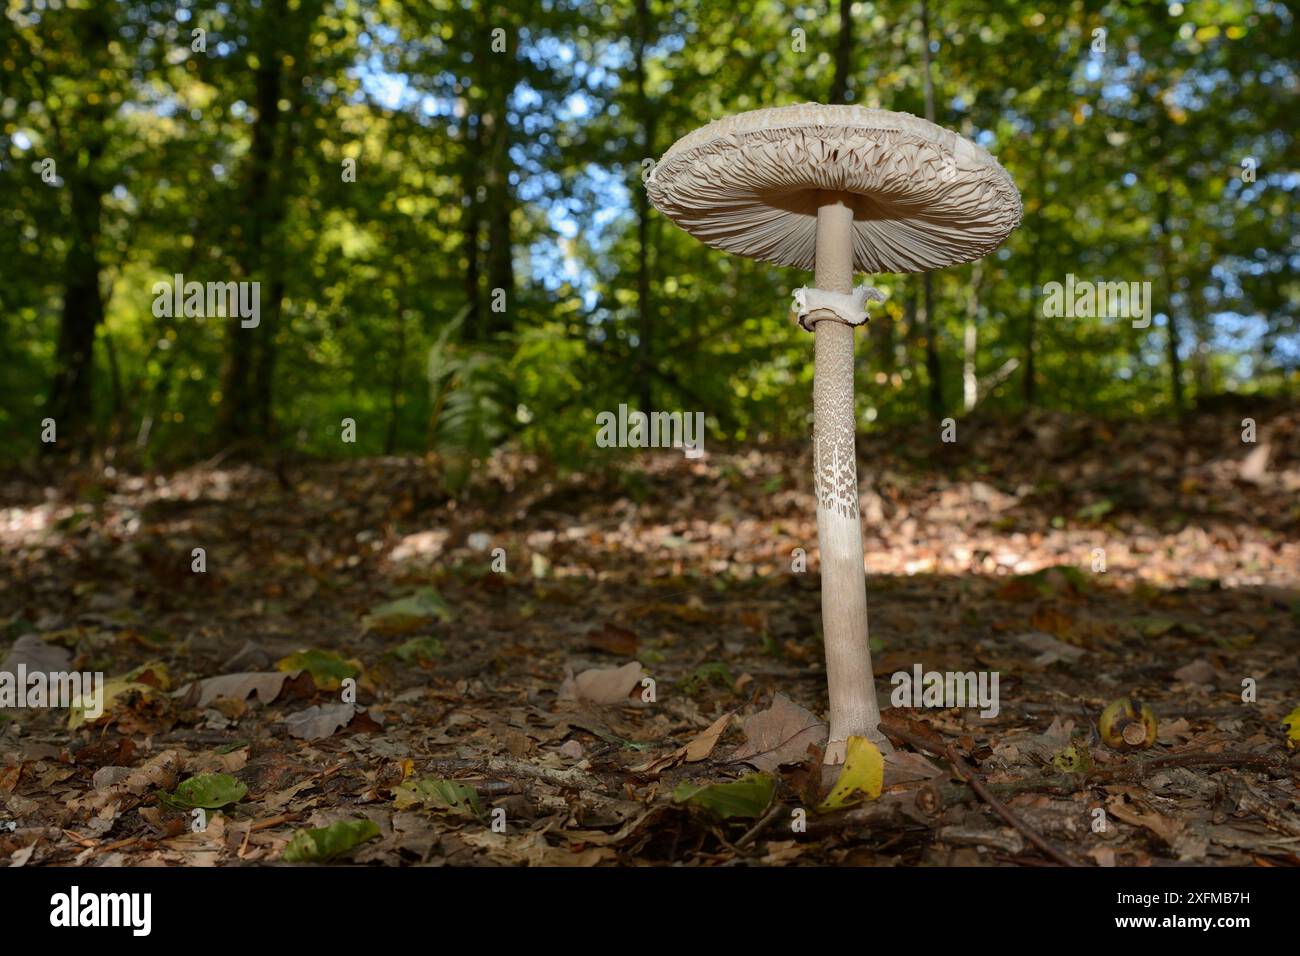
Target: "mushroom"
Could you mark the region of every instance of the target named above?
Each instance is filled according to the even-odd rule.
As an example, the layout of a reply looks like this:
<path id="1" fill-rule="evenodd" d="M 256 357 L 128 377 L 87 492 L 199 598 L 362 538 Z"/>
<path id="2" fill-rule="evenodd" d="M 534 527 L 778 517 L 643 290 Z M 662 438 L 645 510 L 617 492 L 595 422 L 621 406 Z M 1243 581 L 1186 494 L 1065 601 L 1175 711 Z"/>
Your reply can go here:
<path id="1" fill-rule="evenodd" d="M 864 566 L 856 472 L 854 389 L 854 328 L 867 320 L 865 300 L 885 298 L 870 287 L 852 288 L 853 272 L 916 272 L 977 260 L 995 249 L 1021 221 L 1021 200 L 1013 181 L 992 156 L 965 138 L 912 115 L 853 106 L 806 104 L 747 112 L 720 119 L 679 139 L 653 168 L 646 183 L 651 202 L 679 226 L 711 247 L 775 264 L 815 270 L 815 287 L 794 290 L 795 314 L 815 338 L 814 471 L 822 578 L 822 612 L 830 712 L 826 763 L 843 763 L 848 737 L 864 736 L 884 746 L 869 649 Z"/>

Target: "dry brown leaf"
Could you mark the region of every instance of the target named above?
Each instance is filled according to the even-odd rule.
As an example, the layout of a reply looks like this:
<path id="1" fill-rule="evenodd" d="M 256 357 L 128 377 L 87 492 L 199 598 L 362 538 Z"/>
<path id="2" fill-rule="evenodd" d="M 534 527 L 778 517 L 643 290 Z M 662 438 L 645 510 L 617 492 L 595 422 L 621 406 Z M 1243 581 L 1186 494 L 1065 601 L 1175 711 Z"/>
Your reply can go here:
<path id="1" fill-rule="evenodd" d="M 560 698 L 582 700 L 598 704 L 612 704 L 627 703 L 630 693 L 640 684 L 643 674 L 642 665 L 634 661 L 619 668 L 605 669 L 588 669 L 573 677 L 567 677 L 560 691 Z"/>
<path id="2" fill-rule="evenodd" d="M 248 672 L 223 675 L 204 679 L 185 686 L 174 695 L 189 700 L 193 694 L 193 706 L 204 709 L 220 697 L 243 701 L 251 694 L 256 694 L 258 700 L 265 704 L 273 702 L 280 694 L 285 680 L 298 672 Z"/>
<path id="3" fill-rule="evenodd" d="M 827 738 L 827 727 L 810 712 L 779 692 L 774 695 L 772 707 L 752 716 L 743 723 L 746 741 L 730 758 L 734 761 L 748 763 L 758 769 L 771 772 L 783 764 L 800 762 L 805 758 L 810 745 L 824 746 Z"/>
<path id="4" fill-rule="evenodd" d="M 341 728 L 349 724 L 359 711 L 356 705 L 351 703 L 330 703 L 332 704 L 315 705 L 304 710 L 290 715 L 284 719 L 291 737 L 312 741 L 321 739 L 331 736 Z"/>
<path id="5" fill-rule="evenodd" d="M 709 757 L 723 734 L 730 724 L 733 712 L 727 712 L 688 743 L 666 755 L 652 760 L 642 765 L 632 768 L 633 772 L 653 774 L 657 774 L 682 762 L 699 762 Z"/>
<path id="6" fill-rule="evenodd" d="M 68 806 L 74 809 L 87 808 L 96 809 L 105 808 L 118 799 L 128 796 L 140 796 L 153 789 L 174 790 L 185 761 L 180 753 L 174 750 L 168 750 L 160 753 L 122 779 L 99 790 L 94 790 L 69 802 Z"/>
<path id="7" fill-rule="evenodd" d="M 626 658 L 636 656 L 638 649 L 638 636 L 635 632 L 620 626 L 606 622 L 601 630 L 591 630 L 587 636 L 587 642 L 590 647 L 618 657 Z"/>
<path id="8" fill-rule="evenodd" d="M 36 634 L 25 634 L 18 638 L 9 649 L 0 668 L 0 672 L 16 674 L 20 665 L 24 666 L 27 674 L 45 673 L 66 671 L 72 661 L 72 654 L 65 648 L 49 643 Z"/>

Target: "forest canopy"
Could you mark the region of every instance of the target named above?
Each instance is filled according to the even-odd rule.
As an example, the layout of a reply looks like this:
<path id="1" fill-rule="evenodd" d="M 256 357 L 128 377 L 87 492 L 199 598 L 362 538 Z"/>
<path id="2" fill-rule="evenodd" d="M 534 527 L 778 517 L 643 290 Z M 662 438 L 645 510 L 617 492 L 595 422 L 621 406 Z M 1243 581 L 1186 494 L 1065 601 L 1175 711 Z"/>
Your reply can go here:
<path id="1" fill-rule="evenodd" d="M 677 138 L 722 115 L 806 101 L 854 104 L 921 115 L 980 144 L 1007 168 L 1023 196 L 1023 224 L 993 256 L 928 274 L 869 277 L 888 297 L 857 344 L 859 426 L 981 412 L 1015 415 L 1033 407 L 1130 417 L 1179 413 L 1228 393 L 1294 393 L 1300 374 L 1296 279 L 1295 12 L 1281 3 L 1220 0 L 1165 3 L 918 0 L 798 2 L 264 0 L 137 2 L 7 0 L 0 28 L 0 324 L 0 458 L 94 450 L 147 466 L 233 451 L 330 457 L 454 450 L 478 455 L 510 440 L 570 463 L 597 446 L 597 415 L 626 406 L 704 415 L 711 442 L 807 435 L 813 340 L 789 319 L 789 294 L 810 276 L 714 251 L 679 230 L 648 203 L 644 177 Z M 1126 306 L 1075 309 L 1086 286 Z"/>

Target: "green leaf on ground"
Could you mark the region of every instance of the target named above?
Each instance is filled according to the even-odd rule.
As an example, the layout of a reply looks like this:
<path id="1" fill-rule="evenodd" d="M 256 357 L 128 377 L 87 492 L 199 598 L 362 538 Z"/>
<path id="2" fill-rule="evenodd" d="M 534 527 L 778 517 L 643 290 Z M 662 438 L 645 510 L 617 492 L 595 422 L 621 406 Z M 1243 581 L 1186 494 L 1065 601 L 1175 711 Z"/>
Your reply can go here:
<path id="1" fill-rule="evenodd" d="M 173 793 L 159 792 L 160 801 L 176 809 L 217 809 L 239 802 L 248 793 L 246 785 L 234 777 L 224 773 L 210 773 L 197 775 L 181 782 Z"/>
<path id="2" fill-rule="evenodd" d="M 409 639 L 391 652 L 393 656 L 404 663 L 417 665 L 431 663 L 445 656 L 445 650 L 441 641 L 436 638 L 428 636 Z"/>
<path id="3" fill-rule="evenodd" d="M 689 805 L 708 812 L 724 820 L 732 818 L 757 818 L 769 807 L 775 791 L 775 780 L 767 773 L 752 773 L 733 782 L 718 784 L 699 785 L 683 782 L 676 787 L 673 793 L 673 802 Z"/>
<path id="4" fill-rule="evenodd" d="M 280 858 L 286 862 L 325 862 L 344 855 L 362 844 L 381 835 L 381 830 L 375 822 L 367 819 L 338 821 L 327 827 L 297 831 Z"/>
<path id="5" fill-rule="evenodd" d="M 282 672 L 307 671 L 311 676 L 317 688 L 321 690 L 338 690 L 343 680 L 357 677 L 363 672 L 359 662 L 345 659 L 339 655 L 332 652 L 310 649 L 297 651 L 277 662 L 277 669 Z"/>
<path id="6" fill-rule="evenodd" d="M 426 587 L 409 596 L 373 608 L 363 619 L 364 630 L 390 635 L 409 633 L 431 623 L 436 619 L 445 622 L 451 621 L 454 615 L 449 605 L 434 588 Z"/>
<path id="7" fill-rule="evenodd" d="M 418 806 L 427 809 L 446 811 L 458 816 L 482 818 L 482 810 L 476 789 L 472 786 L 455 780 L 428 777 L 415 781 L 406 781 L 394 789 L 394 809 L 403 810 Z"/>

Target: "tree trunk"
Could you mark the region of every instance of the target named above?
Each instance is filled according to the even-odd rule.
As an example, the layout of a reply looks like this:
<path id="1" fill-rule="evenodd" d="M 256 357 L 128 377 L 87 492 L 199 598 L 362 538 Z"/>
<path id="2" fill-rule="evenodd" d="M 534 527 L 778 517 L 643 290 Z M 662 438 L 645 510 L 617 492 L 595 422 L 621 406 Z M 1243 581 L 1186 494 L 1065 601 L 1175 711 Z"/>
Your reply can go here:
<path id="1" fill-rule="evenodd" d="M 921 327 L 925 342 L 928 383 L 928 407 L 931 417 L 937 420 L 942 417 L 944 406 L 941 363 L 937 338 L 939 325 L 934 321 L 933 307 L 934 301 L 932 272 L 926 271 L 922 278 L 922 318 Z M 935 122 L 935 103 L 931 52 L 930 47 L 929 9 L 927 0 L 921 0 L 922 55 L 925 109 L 925 118 L 931 122 Z"/>
<path id="2" fill-rule="evenodd" d="M 847 104 L 848 79 L 852 71 L 852 51 L 853 45 L 852 22 L 852 8 L 853 0 L 839 0 L 839 31 L 835 56 L 835 68 L 828 103 L 833 104 Z"/>
<path id="3" fill-rule="evenodd" d="M 514 166 L 510 155 L 511 135 L 509 120 L 510 100 L 517 82 L 516 37 L 511 37 L 504 52 L 487 52 L 483 79 L 489 91 L 490 104 L 485 126 L 488 137 L 488 162 L 485 197 L 488 246 L 486 257 L 489 304 L 484 323 L 492 334 L 507 332 L 513 327 L 510 310 L 514 307 L 515 280 L 513 268 L 512 216 L 514 199 L 509 179 Z M 505 293 L 505 311 L 493 311 L 498 289 Z"/>
<path id="4" fill-rule="evenodd" d="M 92 444 L 94 346 L 97 329 L 104 317 L 97 249 L 101 226 L 102 193 L 95 181 L 95 161 L 101 151 L 97 145 L 89 150 L 91 157 L 85 169 L 65 174 L 64 179 L 69 189 L 73 227 L 64 267 L 64 296 L 55 356 L 56 373 L 51 387 L 49 413 L 56 423 L 61 441 L 44 447 L 50 450 L 83 451 Z"/>
<path id="5" fill-rule="evenodd" d="M 468 310 L 466 326 L 472 336 L 482 332 L 483 326 L 481 322 L 481 273 L 479 244 L 482 220 L 478 192 L 480 181 L 479 174 L 479 156 L 482 140 L 482 122 L 467 124 L 466 157 L 462 187 L 464 198 L 464 221 L 462 245 L 466 262 L 464 277 L 464 287 Z"/>
<path id="6" fill-rule="evenodd" d="M 255 419 L 265 439 L 273 439 L 276 431 L 274 408 L 274 383 L 278 352 L 278 340 L 286 294 L 285 243 L 284 227 L 291 193 L 296 177 L 282 174 L 294 162 L 299 146 L 298 135 L 302 124 L 309 121 L 303 114 L 305 103 L 303 77 L 309 75 L 311 53 L 310 30 L 295 29 L 292 53 L 296 68 L 285 77 L 290 110 L 283 131 L 279 151 L 281 174 L 269 199 L 268 229 L 272 232 L 267 257 L 267 285 L 262 300 L 261 320 L 257 330 L 257 346 L 252 373 Z M 306 23 L 314 22 L 319 9 L 312 7 L 310 12 L 299 8 L 298 16 L 307 18 Z"/>
<path id="7" fill-rule="evenodd" d="M 640 409 L 648 415 L 653 409 L 654 326 L 650 300 L 649 245 L 648 239 L 649 219 L 649 204 L 647 190 L 642 182 L 636 190 L 638 252 L 637 271 L 638 314 L 638 392 Z M 655 119 L 649 105 L 645 87 L 644 59 L 646 46 L 649 42 L 650 23 L 648 0 L 636 0 L 636 38 L 634 46 L 634 72 L 636 89 L 637 117 L 640 124 L 642 157 L 654 158 Z"/>
<path id="8" fill-rule="evenodd" d="M 397 339 L 390 380 L 389 419 L 384 444 L 384 454 L 389 455 L 393 454 L 396 446 L 399 425 L 401 398 L 404 382 L 404 370 L 406 347 L 406 326 L 405 313 L 406 289 L 404 281 L 396 302 L 397 332 Z"/>
<path id="9" fill-rule="evenodd" d="M 103 191 L 97 168 L 105 150 L 104 125 L 109 107 L 103 98 L 95 105 L 81 105 L 72 128 L 85 131 L 79 141 L 64 138 L 55 114 L 51 116 L 58 143 L 66 154 L 60 166 L 69 196 L 71 225 L 64 265 L 64 292 L 55 357 L 55 371 L 49 394 L 48 413 L 55 420 L 59 442 L 43 446 L 43 452 L 86 452 L 93 443 L 93 396 L 94 348 L 97 331 L 104 318 L 104 302 L 101 291 L 101 266 L 99 256 Z M 92 7 L 76 18 L 74 42 L 86 51 L 88 71 L 93 71 L 115 33 L 108 6 Z"/>
<path id="10" fill-rule="evenodd" d="M 286 0 L 271 0 L 262 28 L 265 41 L 261 50 L 255 84 L 255 103 L 257 115 L 252 132 L 245 206 L 246 212 L 244 242 L 241 259 L 241 271 L 245 281 L 261 281 L 266 234 L 277 226 L 271 183 L 276 162 L 277 142 L 281 120 L 279 105 L 284 64 L 277 44 L 284 21 Z M 260 326 L 245 328 L 239 315 L 231 315 L 227 321 L 227 352 L 223 376 L 222 399 L 217 418 L 217 436 L 223 445 L 239 444 L 247 446 L 256 439 L 255 423 L 260 423 L 254 377 L 257 347 L 265 332 Z M 275 294 L 273 287 L 263 290 Z"/>
<path id="11" fill-rule="evenodd" d="M 891 314 L 883 308 L 870 322 L 868 333 L 874 358 L 873 364 L 875 368 L 887 375 L 894 371 L 896 362 L 895 349 L 895 322 Z"/>
<path id="12" fill-rule="evenodd" d="M 281 324 L 286 283 L 284 279 L 281 255 L 278 251 L 271 253 L 269 267 L 270 279 L 261 306 L 256 349 L 252 373 L 252 409 L 250 413 L 264 441 L 273 439 L 276 429 L 273 403 L 278 331 Z"/>
<path id="13" fill-rule="evenodd" d="M 1169 239 L 1170 227 L 1170 204 L 1168 188 L 1160 190 L 1158 201 L 1160 234 L 1157 246 L 1157 255 L 1165 296 L 1165 309 L 1168 325 L 1166 340 L 1171 379 L 1171 399 L 1175 413 L 1181 415 L 1185 409 L 1182 377 L 1182 361 L 1179 353 L 1181 344 L 1173 300 L 1175 294 L 1172 255 Z"/>
<path id="14" fill-rule="evenodd" d="M 1209 360 L 1213 330 L 1207 318 L 1203 284 L 1189 290 L 1188 294 L 1193 333 L 1195 337 L 1195 348 L 1193 364 L 1193 378 L 1195 393 L 1193 404 L 1212 393 L 1214 388 Z"/>
<path id="15" fill-rule="evenodd" d="M 903 310 L 904 327 L 903 348 L 900 356 L 904 368 L 911 371 L 915 365 L 914 354 L 918 336 L 919 315 L 917 282 L 915 275 L 905 275 L 902 281 L 904 289 Z"/>
<path id="16" fill-rule="evenodd" d="M 1045 135 L 1039 147 L 1033 183 L 1038 198 L 1034 229 L 1031 235 L 1031 242 L 1029 273 L 1029 302 L 1025 320 L 1024 345 L 1025 371 L 1023 381 L 1023 396 L 1027 408 L 1032 409 L 1036 401 L 1036 364 L 1035 360 L 1037 311 L 1040 301 L 1039 277 L 1044 224 L 1045 156 L 1048 146 L 1047 139 Z"/>

